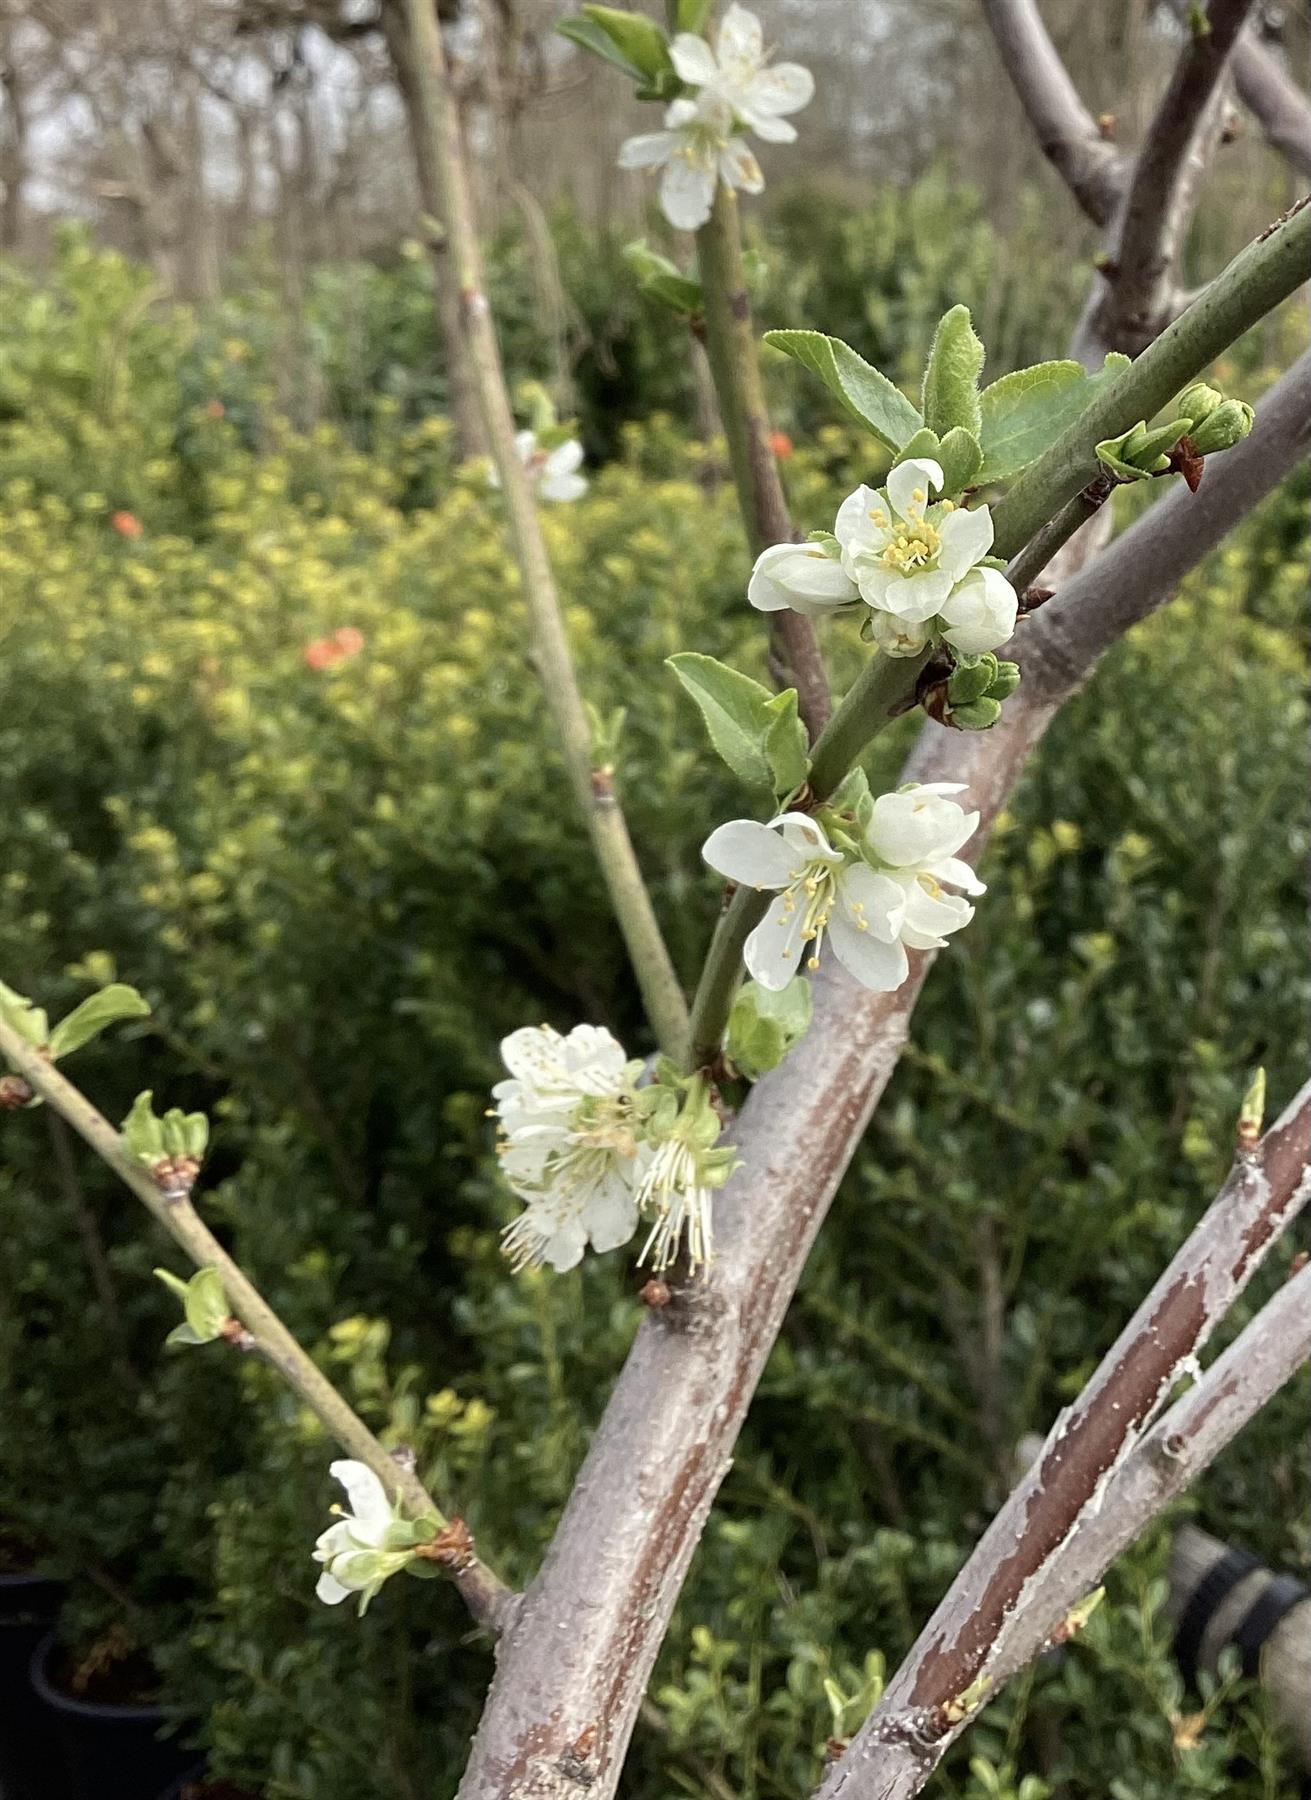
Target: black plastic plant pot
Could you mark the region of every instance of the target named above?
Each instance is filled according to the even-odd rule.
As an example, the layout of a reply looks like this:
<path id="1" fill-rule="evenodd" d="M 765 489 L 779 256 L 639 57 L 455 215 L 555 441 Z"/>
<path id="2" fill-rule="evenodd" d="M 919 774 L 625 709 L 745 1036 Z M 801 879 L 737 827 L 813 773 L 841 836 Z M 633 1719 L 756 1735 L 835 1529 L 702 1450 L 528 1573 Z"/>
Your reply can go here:
<path id="1" fill-rule="evenodd" d="M 0 1573 L 0 1792 L 6 1800 L 65 1800 L 66 1791 L 58 1774 L 58 1752 L 51 1721 L 33 1699 L 29 1683 L 29 1667 L 35 1647 L 49 1631 L 58 1614 L 63 1595 L 62 1583 L 30 1573 Z"/>
<path id="2" fill-rule="evenodd" d="M 32 1653 L 29 1673 L 37 1708 L 50 1720 L 55 1735 L 64 1784 L 60 1799 L 75 1800 L 148 1800 L 193 1767 L 196 1754 L 183 1748 L 175 1739 L 160 1737 L 167 1721 L 161 1709 L 152 1705 L 110 1704 L 78 1699 L 62 1691 L 54 1682 L 59 1646 L 52 1632 L 41 1639 Z M 48 1787 L 42 1790 L 41 1800 L 54 1792 Z"/>
<path id="3" fill-rule="evenodd" d="M 188 1800 L 188 1789 L 203 1782 L 206 1772 L 203 1763 L 193 1766 L 173 1783 L 159 1796 L 157 1800 Z"/>

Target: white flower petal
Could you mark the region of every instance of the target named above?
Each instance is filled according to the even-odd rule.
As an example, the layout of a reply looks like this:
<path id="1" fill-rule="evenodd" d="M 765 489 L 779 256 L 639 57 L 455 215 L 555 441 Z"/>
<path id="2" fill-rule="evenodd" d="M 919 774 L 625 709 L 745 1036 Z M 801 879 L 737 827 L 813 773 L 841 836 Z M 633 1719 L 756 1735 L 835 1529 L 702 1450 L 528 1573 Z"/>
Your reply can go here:
<path id="1" fill-rule="evenodd" d="M 766 184 L 758 162 L 745 139 L 739 136 L 731 139 L 720 153 L 719 166 L 721 178 L 728 187 L 752 194 L 761 192 Z"/>
<path id="2" fill-rule="evenodd" d="M 327 1605 L 336 1605 L 349 1598 L 352 1591 L 341 1584 L 328 1570 L 324 1570 L 320 1575 L 316 1584 L 315 1592 L 318 1599 Z"/>
<path id="3" fill-rule="evenodd" d="M 953 584 L 950 576 L 940 569 L 923 569 L 904 576 L 895 575 L 882 587 L 881 607 L 906 623 L 922 623 L 937 615 L 951 594 Z M 867 586 L 873 589 L 875 582 L 862 582 L 862 594 Z"/>
<path id="4" fill-rule="evenodd" d="M 581 497 L 588 490 L 588 478 L 576 473 L 549 474 L 544 472 L 537 489 L 540 500 L 553 503 L 571 502 Z"/>
<path id="5" fill-rule="evenodd" d="M 941 609 L 945 639 L 964 654 L 975 655 L 1001 647 L 1013 635 L 1018 613 L 1018 597 L 1012 586 L 1000 572 L 990 569 L 974 569 L 953 590 Z"/>
<path id="6" fill-rule="evenodd" d="M 953 856 L 978 825 L 978 813 L 967 814 L 953 801 L 918 787 L 903 792 L 883 794 L 876 799 L 867 836 L 878 858 L 895 868 L 929 867 L 936 857 Z"/>
<path id="7" fill-rule="evenodd" d="M 581 1260 L 586 1247 L 587 1235 L 582 1220 L 576 1216 L 560 1221 L 544 1242 L 540 1260 L 544 1261 L 557 1271 L 563 1273 L 576 1266 Z"/>
<path id="8" fill-rule="evenodd" d="M 900 932 L 903 942 L 914 948 L 941 948 L 946 937 L 965 926 L 973 916 L 974 908 L 961 897 L 944 893 L 930 894 L 918 880 L 908 885 L 906 916 Z"/>
<path id="9" fill-rule="evenodd" d="M 769 547 L 757 558 L 748 587 L 748 600 L 756 609 L 770 611 L 788 608 L 809 615 L 824 613 L 856 601 L 857 591 L 839 562 L 812 546 L 781 544 Z"/>
<path id="10" fill-rule="evenodd" d="M 872 870 L 866 864 L 858 863 L 843 871 L 838 880 L 838 904 L 833 917 L 846 916 L 855 929 L 860 929 L 862 920 L 866 930 L 878 940 L 890 943 L 897 938 L 906 910 L 906 894 L 904 885 L 886 874 Z"/>
<path id="11" fill-rule="evenodd" d="M 919 654 L 924 649 L 933 633 L 927 623 L 902 621 L 889 612 L 879 608 L 870 611 L 869 636 L 880 651 L 891 657 L 907 657 Z"/>
<path id="12" fill-rule="evenodd" d="M 714 53 L 706 40 L 692 33 L 678 33 L 670 43 L 670 54 L 675 70 L 682 80 L 695 87 L 709 86 L 716 82 L 719 72 Z"/>
<path id="13" fill-rule="evenodd" d="M 911 458 L 901 463 L 890 472 L 886 485 L 886 493 L 892 509 L 903 518 L 908 518 L 922 513 L 932 492 L 940 490 L 943 484 L 943 473 L 939 464 L 931 459 Z M 917 489 L 924 495 L 919 501 L 914 498 Z"/>
<path id="14" fill-rule="evenodd" d="M 842 502 L 835 519 L 834 533 L 844 551 L 881 548 L 887 534 L 886 528 L 875 527 L 873 515 L 880 512 L 887 519 L 887 509 L 882 496 L 875 490 L 862 484 Z"/>
<path id="15" fill-rule="evenodd" d="M 860 984 L 874 992 L 891 992 L 900 987 L 907 977 L 909 964 L 901 941 L 886 942 L 875 936 L 872 931 L 861 931 L 845 913 L 837 911 L 830 922 L 828 934 L 833 950 L 839 961 Z"/>
<path id="16" fill-rule="evenodd" d="M 805 107 L 813 97 L 815 87 L 814 78 L 810 70 L 799 64 L 784 62 L 765 68 L 750 82 L 743 99 L 752 113 L 770 115 L 791 114 Z"/>
<path id="17" fill-rule="evenodd" d="M 712 210 L 717 182 L 717 167 L 692 158 L 682 150 L 665 164 L 660 186 L 660 203 L 666 217 L 677 230 L 696 231 L 707 222 Z"/>
<path id="18" fill-rule="evenodd" d="M 798 856 L 808 860 L 822 860 L 832 863 L 842 862 L 842 854 L 832 848 L 822 827 L 808 813 L 790 812 L 780 815 L 770 823 L 781 831 L 784 840 L 794 852 L 794 866 Z"/>
<path id="19" fill-rule="evenodd" d="M 582 445 L 578 440 L 570 439 L 560 444 L 547 455 L 544 466 L 544 474 L 549 475 L 562 475 L 576 470 L 581 466 L 584 456 Z"/>
<path id="20" fill-rule="evenodd" d="M 679 139 L 675 132 L 667 129 L 659 132 L 640 134 L 628 138 L 621 146 L 618 157 L 618 166 L 627 169 L 635 169 L 659 166 L 667 161 L 679 144 Z"/>
<path id="21" fill-rule="evenodd" d="M 329 1472 L 345 1489 L 355 1525 L 352 1536 L 360 1542 L 376 1542 L 392 1522 L 393 1510 L 379 1477 L 364 1464 L 353 1460 L 339 1460 L 330 1464 Z"/>
<path id="22" fill-rule="evenodd" d="M 638 1210 L 632 1185 L 615 1169 L 599 1183 L 583 1209 L 583 1222 L 594 1250 L 599 1253 L 606 1253 L 628 1242 L 637 1230 Z"/>
<path id="23" fill-rule="evenodd" d="M 959 582 L 990 549 L 993 541 L 993 526 L 989 508 L 985 505 L 971 510 L 959 508 L 936 521 L 941 543 L 939 566 Z"/>
<path id="24" fill-rule="evenodd" d="M 743 124 L 765 142 L 784 143 L 795 142 L 798 135 L 795 128 L 786 120 L 768 113 L 742 109 L 738 112 Z"/>
<path id="25" fill-rule="evenodd" d="M 801 969 L 806 946 L 802 936 L 806 913 L 801 905 L 789 904 L 786 896 L 780 896 L 772 902 L 764 919 L 749 936 L 744 947 L 744 961 L 749 972 L 764 988 L 780 992 Z"/>
<path id="26" fill-rule="evenodd" d="M 986 884 L 979 880 L 969 864 L 957 858 L 950 856 L 934 861 L 933 872 L 937 880 L 962 888 L 968 894 L 976 896 L 986 892 Z"/>
<path id="27" fill-rule="evenodd" d="M 702 857 L 711 867 L 731 881 L 756 889 L 782 889 L 793 877 L 796 861 L 794 853 L 775 829 L 756 821 L 738 820 L 725 823 L 712 832 L 702 848 Z"/>
<path id="28" fill-rule="evenodd" d="M 716 38 L 715 53 L 721 67 L 725 67 L 725 73 L 734 73 L 726 65 L 734 64 L 748 69 L 761 63 L 764 54 L 762 28 L 758 17 L 734 1 L 725 11 Z"/>

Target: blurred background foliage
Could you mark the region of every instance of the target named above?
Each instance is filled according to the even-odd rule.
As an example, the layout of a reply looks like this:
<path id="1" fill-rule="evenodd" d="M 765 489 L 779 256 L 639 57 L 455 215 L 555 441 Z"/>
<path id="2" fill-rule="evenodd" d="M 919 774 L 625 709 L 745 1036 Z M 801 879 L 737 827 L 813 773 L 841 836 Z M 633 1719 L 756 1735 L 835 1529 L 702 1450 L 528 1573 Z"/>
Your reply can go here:
<path id="1" fill-rule="evenodd" d="M 198 310 L 164 304 L 151 273 L 66 229 L 50 273 L 0 272 L 0 973 L 57 1013 L 115 976 L 142 987 L 154 1014 L 83 1053 L 75 1074 L 115 1120 L 142 1088 L 215 1119 L 204 1213 L 388 1440 L 415 1445 L 423 1472 L 511 1580 L 531 1577 L 640 1312 L 626 1257 L 512 1280 L 496 1246 L 513 1204 L 497 1183 L 484 1111 L 499 1035 L 527 1020 L 598 1020 L 645 1049 L 620 946 L 572 809 L 526 649 L 517 580 L 482 464 L 454 464 L 424 257 L 317 269 L 295 318 L 257 268 Z M 908 1050 L 834 1208 L 764 1380 L 662 1657 L 625 1794 L 761 1800 L 810 1790 L 830 1736 L 852 1730 L 1004 1491 L 1017 1440 L 1069 1401 L 1223 1176 L 1245 1074 L 1263 1061 L 1280 1105 L 1306 1066 L 1305 477 L 1259 511 L 1060 716 L 989 847 L 980 917 L 933 973 Z M 222 1770 L 272 1800 L 416 1800 L 453 1791 L 491 1661 L 445 1587 L 393 1582 L 362 1622 L 314 1603 L 309 1547 L 327 1518 L 329 1444 L 263 1369 L 222 1349 L 164 1355 L 173 1309 L 149 1268 L 177 1257 L 46 1111 L 7 1118 L 0 1187 L 0 1521 L 71 1583 L 63 1632 L 80 1656 L 117 1626 L 153 1656 L 170 1710 Z M 526 233 L 506 225 L 494 244 L 494 297 L 514 378 L 545 378 L 577 413 L 594 466 L 587 498 L 544 517 L 586 690 L 628 710 L 620 773 L 631 822 L 677 962 L 690 980 L 718 901 L 697 854 L 707 825 L 744 805 L 660 662 L 691 646 L 763 673 L 762 634 L 744 599 L 745 554 L 719 444 L 703 436 L 683 343 L 632 290 L 615 232 L 552 215 L 562 306 L 538 306 Z M 1295 1778 L 1257 1694 L 1231 1682 L 1199 1721 L 1167 1654 L 1161 1529 L 1123 1562 L 1084 1637 L 992 1706 L 931 1790 L 961 1800 L 1029 1800 L 1286 1799 Z M 946 304 L 970 301 L 991 349 L 990 373 L 1060 351 L 1085 275 L 1042 253 L 1041 197 L 1021 194 L 1003 239 L 968 192 L 931 171 L 912 191 L 851 205 L 804 185 L 773 198 L 757 295 L 762 323 L 822 325 L 908 378 Z M 1287 1569 L 1306 1565 L 1305 1382 L 1272 1404 L 1182 1508 Z M 879 459 L 776 359 L 769 369 L 795 517 L 811 526 Z M 1253 398 L 1301 332 L 1287 317 L 1240 345 L 1225 374 Z M 891 781 L 916 726 L 882 739 L 870 774 Z M 840 679 L 855 666 L 855 629 L 839 623 L 827 644 Z M 1282 1245 L 1256 1297 L 1289 1265 Z"/>

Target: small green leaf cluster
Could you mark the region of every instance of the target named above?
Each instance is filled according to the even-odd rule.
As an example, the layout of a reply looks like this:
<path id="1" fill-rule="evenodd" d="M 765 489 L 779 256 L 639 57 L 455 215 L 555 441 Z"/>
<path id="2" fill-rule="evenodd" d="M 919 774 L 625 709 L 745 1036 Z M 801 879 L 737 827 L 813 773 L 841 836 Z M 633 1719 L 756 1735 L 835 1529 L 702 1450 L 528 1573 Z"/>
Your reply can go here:
<path id="1" fill-rule="evenodd" d="M 946 722 L 962 729 L 981 730 L 990 728 L 1001 717 L 1002 703 L 1016 690 L 1020 680 L 1020 668 L 1015 662 L 998 659 L 991 651 L 974 658 L 957 657 L 957 666 L 947 680 Z"/>
<path id="2" fill-rule="evenodd" d="M 671 100 L 683 87 L 671 61 L 668 36 L 655 21 L 643 13 L 597 4 L 586 4 L 577 14 L 560 21 L 555 28 L 560 34 L 583 49 L 620 69 L 637 83 L 637 98 L 645 100 Z M 699 32 L 709 11 L 709 0 L 679 0 L 675 30 Z"/>
<path id="3" fill-rule="evenodd" d="M 88 1044 L 112 1025 L 125 1019 L 149 1015 L 150 1006 L 135 989 L 120 983 L 111 983 L 82 1002 L 51 1029 L 46 1011 L 0 982 L 0 1016 L 32 1046 L 45 1051 L 52 1063 Z"/>
<path id="4" fill-rule="evenodd" d="M 159 1117 L 154 1112 L 152 1091 L 146 1090 L 138 1095 L 121 1128 L 123 1145 L 129 1156 L 152 1170 L 163 1161 L 188 1160 L 198 1165 L 204 1158 L 209 1138 L 209 1121 L 203 1112 L 186 1113 L 175 1106 Z"/>
<path id="5" fill-rule="evenodd" d="M 220 1269 L 208 1265 L 197 1270 L 186 1282 L 162 1268 L 155 1268 L 154 1273 L 182 1302 L 186 1321 L 169 1332 L 166 1344 L 173 1347 L 192 1346 L 211 1342 L 225 1336 L 231 1313 Z"/>

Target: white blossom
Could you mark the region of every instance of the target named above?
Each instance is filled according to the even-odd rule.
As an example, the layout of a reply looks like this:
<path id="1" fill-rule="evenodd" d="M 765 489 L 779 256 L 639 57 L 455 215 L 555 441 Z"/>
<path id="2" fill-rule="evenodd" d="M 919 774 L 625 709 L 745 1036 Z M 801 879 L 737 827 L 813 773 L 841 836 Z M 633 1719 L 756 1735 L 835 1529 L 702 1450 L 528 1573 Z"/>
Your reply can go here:
<path id="1" fill-rule="evenodd" d="M 639 1064 L 629 1062 L 617 1040 L 606 1029 L 580 1024 L 565 1037 L 548 1026 L 521 1029 L 503 1040 L 500 1053 L 511 1076 L 492 1090 L 501 1131 L 498 1147 L 502 1169 L 511 1188 L 526 1203 L 524 1212 L 503 1232 L 503 1247 L 517 1269 L 546 1262 L 559 1271 L 576 1266 L 589 1242 L 600 1253 L 617 1247 L 631 1238 L 638 1222 L 634 1186 L 642 1174 L 648 1154 L 637 1138 L 632 1097 Z"/>
<path id="2" fill-rule="evenodd" d="M 580 498 L 588 488 L 587 478 L 577 472 L 583 460 L 583 448 L 577 440 L 569 439 L 550 449 L 540 446 L 536 432 L 530 429 L 524 429 L 515 434 L 515 445 L 531 486 L 539 499 L 546 502 L 568 502 Z M 500 485 L 498 475 L 493 471 L 490 483 L 496 488 Z"/>
<path id="3" fill-rule="evenodd" d="M 961 784 L 928 783 L 878 797 L 866 836 L 869 846 L 883 868 L 884 878 L 899 886 L 903 897 L 897 930 L 901 944 L 916 949 L 942 948 L 948 935 L 962 928 L 973 916 L 974 908 L 958 895 L 944 892 L 944 886 L 958 887 L 974 897 L 986 891 L 970 867 L 955 854 L 977 829 L 979 813 L 967 813 L 950 796 L 965 790 Z"/>
<path id="4" fill-rule="evenodd" d="M 316 1587 L 317 1598 L 330 1605 L 338 1604 L 354 1592 L 361 1595 L 361 1611 L 391 1573 L 403 1568 L 409 1559 L 407 1551 L 393 1548 L 388 1537 L 397 1517 L 378 1476 L 364 1464 L 351 1459 L 332 1462 L 329 1473 L 345 1488 L 350 1510 L 334 1507 L 343 1516 L 318 1537 L 312 1559 L 324 1566 Z"/>
<path id="5" fill-rule="evenodd" d="M 766 989 L 781 991 L 804 965 L 815 969 L 826 933 L 840 962 L 865 986 L 885 992 L 899 986 L 909 967 L 897 936 L 905 901 L 902 884 L 833 848 L 821 827 L 807 815 L 789 812 L 767 824 L 746 820 L 729 821 L 715 830 L 702 848 L 705 862 L 732 881 L 777 895 L 743 947 L 749 973 Z"/>
<path id="6" fill-rule="evenodd" d="M 784 814 L 767 825 L 749 820 L 730 821 L 713 832 L 702 849 L 706 863 L 731 880 L 777 896 L 743 948 L 747 971 L 766 989 L 780 991 L 803 965 L 815 969 L 826 934 L 839 961 L 865 988 L 894 992 L 908 975 L 907 949 L 938 948 L 973 916 L 973 906 L 945 886 L 977 896 L 986 890 L 956 853 L 977 828 L 979 814 L 966 812 L 949 796 L 964 790 L 954 784 L 924 784 L 878 798 L 863 843 L 835 848 L 817 821 L 801 813 Z"/>
<path id="7" fill-rule="evenodd" d="M 730 188 L 758 194 L 765 184 L 757 161 L 742 137 L 735 135 L 733 114 L 728 102 L 710 90 L 695 97 L 678 97 L 666 109 L 664 130 L 630 137 L 621 147 L 618 164 L 625 168 L 659 167 L 663 170 L 659 191 L 660 205 L 667 219 L 677 229 L 695 231 L 709 220 L 718 181 Z"/>
<path id="8" fill-rule="evenodd" d="M 725 12 L 713 45 L 695 34 L 679 33 L 669 49 L 677 75 L 693 91 L 674 100 L 666 110 L 663 131 L 633 136 L 622 145 L 618 163 L 625 168 L 661 167 L 660 204 L 668 220 L 678 229 L 697 230 L 710 218 L 717 184 L 756 194 L 765 185 L 758 162 L 740 133 L 749 130 L 767 142 L 792 142 L 797 133 L 785 116 L 807 105 L 815 87 L 809 71 L 793 62 L 768 66 L 759 19 L 734 3 Z"/>
<path id="9" fill-rule="evenodd" d="M 993 524 L 988 506 L 964 509 L 947 500 L 931 504 L 929 494 L 943 486 L 942 467 L 930 459 L 911 458 L 892 469 L 883 493 L 861 486 L 840 507 L 833 530 L 841 546 L 843 567 L 871 609 L 889 613 L 905 625 L 924 625 L 940 616 L 949 623 L 959 609 L 958 625 L 975 639 L 989 638 L 979 649 L 991 649 L 1005 641 L 1013 629 L 1018 601 L 1002 574 L 977 567 L 993 545 Z"/>

